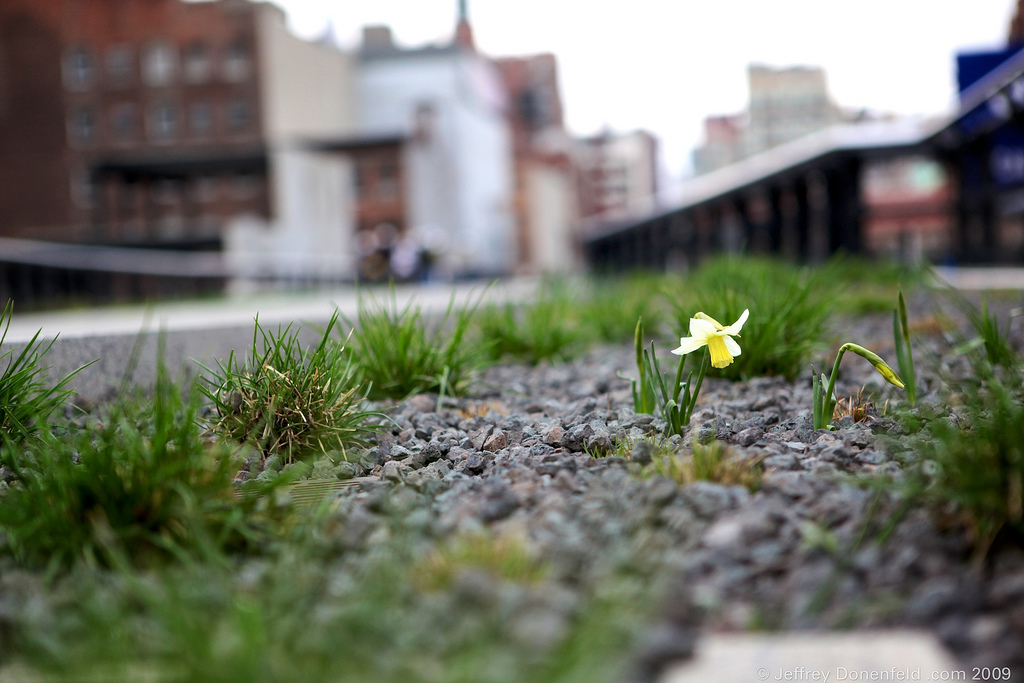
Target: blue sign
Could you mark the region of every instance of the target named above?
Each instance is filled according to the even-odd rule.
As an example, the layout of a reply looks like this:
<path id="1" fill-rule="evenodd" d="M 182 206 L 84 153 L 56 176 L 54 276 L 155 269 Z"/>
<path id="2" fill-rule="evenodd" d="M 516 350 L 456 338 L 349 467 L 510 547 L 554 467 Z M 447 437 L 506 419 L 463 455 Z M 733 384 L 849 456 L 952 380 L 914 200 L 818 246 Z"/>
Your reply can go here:
<path id="1" fill-rule="evenodd" d="M 997 51 L 958 53 L 956 57 L 957 63 L 957 77 L 958 87 L 961 94 L 968 88 L 979 81 L 1021 50 L 1024 46 L 1019 44 Z"/>
<path id="2" fill-rule="evenodd" d="M 956 124 L 957 129 L 969 136 L 978 131 L 991 130 L 991 150 L 988 161 L 989 169 L 992 179 L 997 186 L 1004 188 L 1024 185 L 1024 128 L 1009 122 L 1013 112 L 1013 105 L 1019 97 L 1024 102 L 1024 81 L 1010 84 L 1009 95 L 1000 93 L 993 95 L 969 112 L 962 115 Z M 1023 45 L 1014 45 L 998 51 L 963 53 L 957 54 L 957 79 L 961 95 L 1023 49 Z M 970 169 L 964 168 L 967 183 L 980 182 L 980 177 L 971 179 Z"/>

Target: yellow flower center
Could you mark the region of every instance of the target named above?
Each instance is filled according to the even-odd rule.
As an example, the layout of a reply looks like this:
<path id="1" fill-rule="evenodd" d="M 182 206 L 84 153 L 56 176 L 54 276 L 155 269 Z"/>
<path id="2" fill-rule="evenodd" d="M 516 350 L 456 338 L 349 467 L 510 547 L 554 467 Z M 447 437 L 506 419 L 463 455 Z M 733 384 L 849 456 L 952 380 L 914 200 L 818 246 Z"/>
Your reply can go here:
<path id="1" fill-rule="evenodd" d="M 707 343 L 711 358 L 711 362 L 712 366 L 719 369 L 726 367 L 732 363 L 734 359 L 727 349 L 723 337 L 719 335 L 714 335 L 707 338 Z"/>

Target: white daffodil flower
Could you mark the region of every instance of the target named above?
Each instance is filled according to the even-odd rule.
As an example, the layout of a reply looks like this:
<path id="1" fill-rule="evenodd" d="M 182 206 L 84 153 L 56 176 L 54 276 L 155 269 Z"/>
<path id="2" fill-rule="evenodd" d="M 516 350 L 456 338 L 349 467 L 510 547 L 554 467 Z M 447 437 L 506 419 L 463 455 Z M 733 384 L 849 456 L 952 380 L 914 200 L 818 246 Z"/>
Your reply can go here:
<path id="1" fill-rule="evenodd" d="M 726 327 L 700 311 L 689 322 L 690 337 L 684 337 L 680 339 L 680 346 L 671 353 L 678 355 L 683 355 L 691 353 L 705 346 L 709 349 L 712 366 L 716 368 L 725 368 L 733 362 L 735 357 L 741 355 L 741 349 L 739 345 L 732 337 L 738 335 L 749 314 L 749 309 L 746 309 L 735 323 Z"/>

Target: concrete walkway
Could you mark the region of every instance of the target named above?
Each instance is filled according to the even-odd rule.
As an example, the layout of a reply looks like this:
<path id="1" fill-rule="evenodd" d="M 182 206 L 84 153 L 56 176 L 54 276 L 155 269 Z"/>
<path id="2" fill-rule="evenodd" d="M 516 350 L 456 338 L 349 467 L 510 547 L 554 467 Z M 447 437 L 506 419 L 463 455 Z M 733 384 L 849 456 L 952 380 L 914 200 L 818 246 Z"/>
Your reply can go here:
<path id="1" fill-rule="evenodd" d="M 387 287 L 350 288 L 308 293 L 267 293 L 207 300 L 159 303 L 149 306 L 121 306 L 24 314 L 14 313 L 3 350 L 25 344 L 40 330 L 42 339 L 57 339 L 43 359 L 52 379 L 63 377 L 87 363 L 93 363 L 76 375 L 70 386 L 84 402 L 105 401 L 117 395 L 123 382 L 145 385 L 153 381 L 158 358 L 183 382 L 201 371 L 201 366 L 214 367 L 218 359 L 226 359 L 232 350 L 243 357 L 252 343 L 255 316 L 266 331 L 293 323 L 298 327 L 303 343 L 315 340 L 336 309 L 352 321 L 357 318 L 360 295 L 382 304 L 391 300 Z M 411 302 L 425 314 L 442 314 L 454 297 L 456 307 L 482 297 L 488 304 L 531 297 L 537 285 L 535 280 L 515 279 L 488 286 L 487 282 L 395 287 L 394 298 L 400 310 Z M 124 375 L 136 355 L 137 366 L 129 379 Z M 158 348 L 162 337 L 163 349 Z"/>
<path id="2" fill-rule="evenodd" d="M 328 291 L 298 293 L 272 292 L 193 301 L 156 303 L 150 306 L 132 305 L 23 314 L 16 310 L 5 340 L 5 348 L 26 343 L 39 330 L 43 339 L 59 337 L 44 361 L 54 377 L 61 377 L 86 363 L 95 362 L 77 376 L 71 386 L 86 400 L 106 400 L 115 395 L 134 352 L 139 354 L 139 364 L 132 381 L 144 384 L 151 382 L 156 364 L 158 333 L 163 333 L 165 347 L 162 359 L 173 372 L 192 374 L 200 370 L 199 364 L 210 366 L 234 350 L 243 354 L 250 344 L 256 315 L 266 330 L 293 323 L 303 328 L 303 340 L 313 339 L 317 327 L 326 323 L 335 309 L 350 319 L 356 319 L 360 295 L 384 302 L 391 296 L 387 287 L 349 287 Z M 451 284 L 405 285 L 395 288 L 394 295 L 399 308 L 413 302 L 426 314 L 443 312 L 454 296 L 457 305 L 482 294 L 488 302 L 523 300 L 533 295 L 538 283 L 533 279 L 511 279 L 488 287 L 486 282 Z M 965 290 L 1003 289 L 1024 290 L 1024 268 L 939 268 L 935 272 L 948 283 Z"/>
<path id="3" fill-rule="evenodd" d="M 216 299 L 155 303 L 151 305 L 129 305 L 20 314 L 16 310 L 5 343 L 25 343 L 40 329 L 44 338 L 59 336 L 64 339 L 119 335 L 137 336 L 140 332 L 162 330 L 169 332 L 189 330 L 201 331 L 245 326 L 250 329 L 257 314 L 262 326 L 274 326 L 296 322 L 325 324 L 336 309 L 353 320 L 357 314 L 360 295 L 383 303 L 391 297 L 387 287 L 375 286 L 361 289 L 350 287 L 314 292 L 272 292 L 234 296 Z M 400 308 L 412 302 L 426 312 L 442 313 L 454 296 L 457 304 L 484 294 L 489 302 L 521 298 L 532 293 L 536 286 L 535 280 L 513 279 L 489 286 L 486 282 L 451 284 L 405 285 L 395 287 L 395 298 Z"/>
<path id="4" fill-rule="evenodd" d="M 711 634 L 698 641 L 694 659 L 674 666 L 658 683 L 752 683 L 770 681 L 816 681 L 820 683 L 851 681 L 968 681 L 974 678 L 972 671 L 956 664 L 931 634 L 917 631 L 870 631 L 866 632 L 825 633 L 815 632 L 763 634 Z M 997 674 L 1007 680 L 1009 671 L 1000 669 Z"/>
<path id="5" fill-rule="evenodd" d="M 258 313 L 262 325 L 272 326 L 292 322 L 325 323 L 336 308 L 351 319 L 357 314 L 360 292 L 355 286 L 332 290 L 299 293 L 271 292 L 204 300 L 157 303 L 149 306 L 131 305 L 22 314 L 16 312 L 6 339 L 6 343 L 24 343 L 40 329 L 43 337 L 51 338 L 59 334 L 62 339 L 119 335 L 136 335 L 144 331 L 164 330 L 170 332 L 249 327 Z M 935 271 L 943 281 L 957 288 L 967 290 L 1024 290 L 1024 268 L 972 268 L 940 267 Z M 426 285 L 404 285 L 395 288 L 395 297 L 400 307 L 413 300 L 426 312 L 442 312 L 454 294 L 458 303 L 480 293 L 487 287 L 486 283 L 463 283 L 455 285 L 438 283 Z M 538 283 L 531 279 L 511 279 L 490 287 L 487 293 L 488 300 L 517 299 L 529 295 Z M 366 287 L 362 292 L 381 301 L 390 296 L 386 287 Z"/>
<path id="6" fill-rule="evenodd" d="M 938 267 L 934 270 L 940 278 L 957 289 L 973 291 L 994 290 L 1024 290 L 1024 268 L 995 267 L 991 268 L 971 267 Z"/>

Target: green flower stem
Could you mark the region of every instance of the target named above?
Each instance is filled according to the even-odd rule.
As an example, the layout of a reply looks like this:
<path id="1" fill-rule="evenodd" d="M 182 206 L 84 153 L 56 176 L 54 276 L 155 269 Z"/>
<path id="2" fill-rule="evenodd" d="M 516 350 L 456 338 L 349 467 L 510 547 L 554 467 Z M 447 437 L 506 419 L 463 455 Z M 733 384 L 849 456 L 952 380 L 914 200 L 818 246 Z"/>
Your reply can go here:
<path id="1" fill-rule="evenodd" d="M 645 379 L 644 374 L 643 351 L 644 343 L 643 345 L 644 331 L 642 316 L 638 320 L 635 330 L 634 343 L 635 348 L 636 364 L 641 375 L 640 382 L 643 383 Z"/>
<path id="2" fill-rule="evenodd" d="M 893 313 L 894 344 L 897 358 L 897 362 L 900 372 L 905 380 L 905 390 L 908 401 L 913 406 L 916 402 L 916 376 L 910 338 L 908 319 L 905 301 L 901 290 L 898 295 L 897 309 Z"/>
<path id="3" fill-rule="evenodd" d="M 834 390 L 840 364 L 842 358 L 848 348 L 855 345 L 847 343 L 840 348 L 837 354 L 830 377 L 827 389 L 822 396 L 822 422 L 826 424 L 831 424 L 834 407 Z"/>
<path id="4" fill-rule="evenodd" d="M 677 367 L 677 371 L 674 386 L 673 399 L 678 405 L 679 395 L 683 387 L 682 380 L 683 371 L 685 363 L 685 356 L 680 356 L 680 358 Z"/>
<path id="5" fill-rule="evenodd" d="M 820 419 L 816 421 L 815 428 L 824 428 L 831 424 L 833 414 L 835 406 L 834 391 L 840 363 L 846 351 L 850 350 L 869 361 L 884 379 L 898 388 L 905 388 L 903 381 L 885 362 L 880 356 L 861 346 L 853 343 L 846 343 L 839 348 L 826 391 L 822 395 L 819 402 L 821 410 Z"/>
<path id="6" fill-rule="evenodd" d="M 646 364 L 644 361 L 644 350 L 643 346 L 644 330 L 642 316 L 638 320 L 635 331 L 635 347 L 636 363 L 638 370 L 639 378 L 638 382 L 633 382 L 632 385 L 634 404 L 635 409 L 640 412 L 649 412 L 653 411 L 653 406 L 646 400 L 649 386 L 646 373 Z"/>
<path id="7" fill-rule="evenodd" d="M 643 348 L 643 328 L 642 319 L 637 322 L 634 339 L 638 375 L 639 379 L 626 378 L 631 384 L 635 412 L 651 414 L 660 413 L 666 421 L 668 431 L 673 434 L 681 434 L 684 427 L 689 424 L 704 377 L 710 364 L 710 352 L 706 350 L 699 372 L 696 384 L 693 383 L 693 372 L 688 373 L 684 381 L 684 371 L 688 355 L 680 355 L 674 380 L 674 384 L 670 384 L 671 375 L 662 372 L 653 340 L 649 349 Z"/>
<path id="8" fill-rule="evenodd" d="M 697 379 L 693 390 L 689 396 L 690 400 L 686 404 L 683 424 L 688 425 L 690 422 L 704 378 L 710 363 L 710 351 L 706 350 L 704 357 L 699 369 Z M 680 359 L 679 373 L 681 374 L 682 367 L 685 356 Z M 679 379 L 677 376 L 677 387 L 679 384 Z"/>

